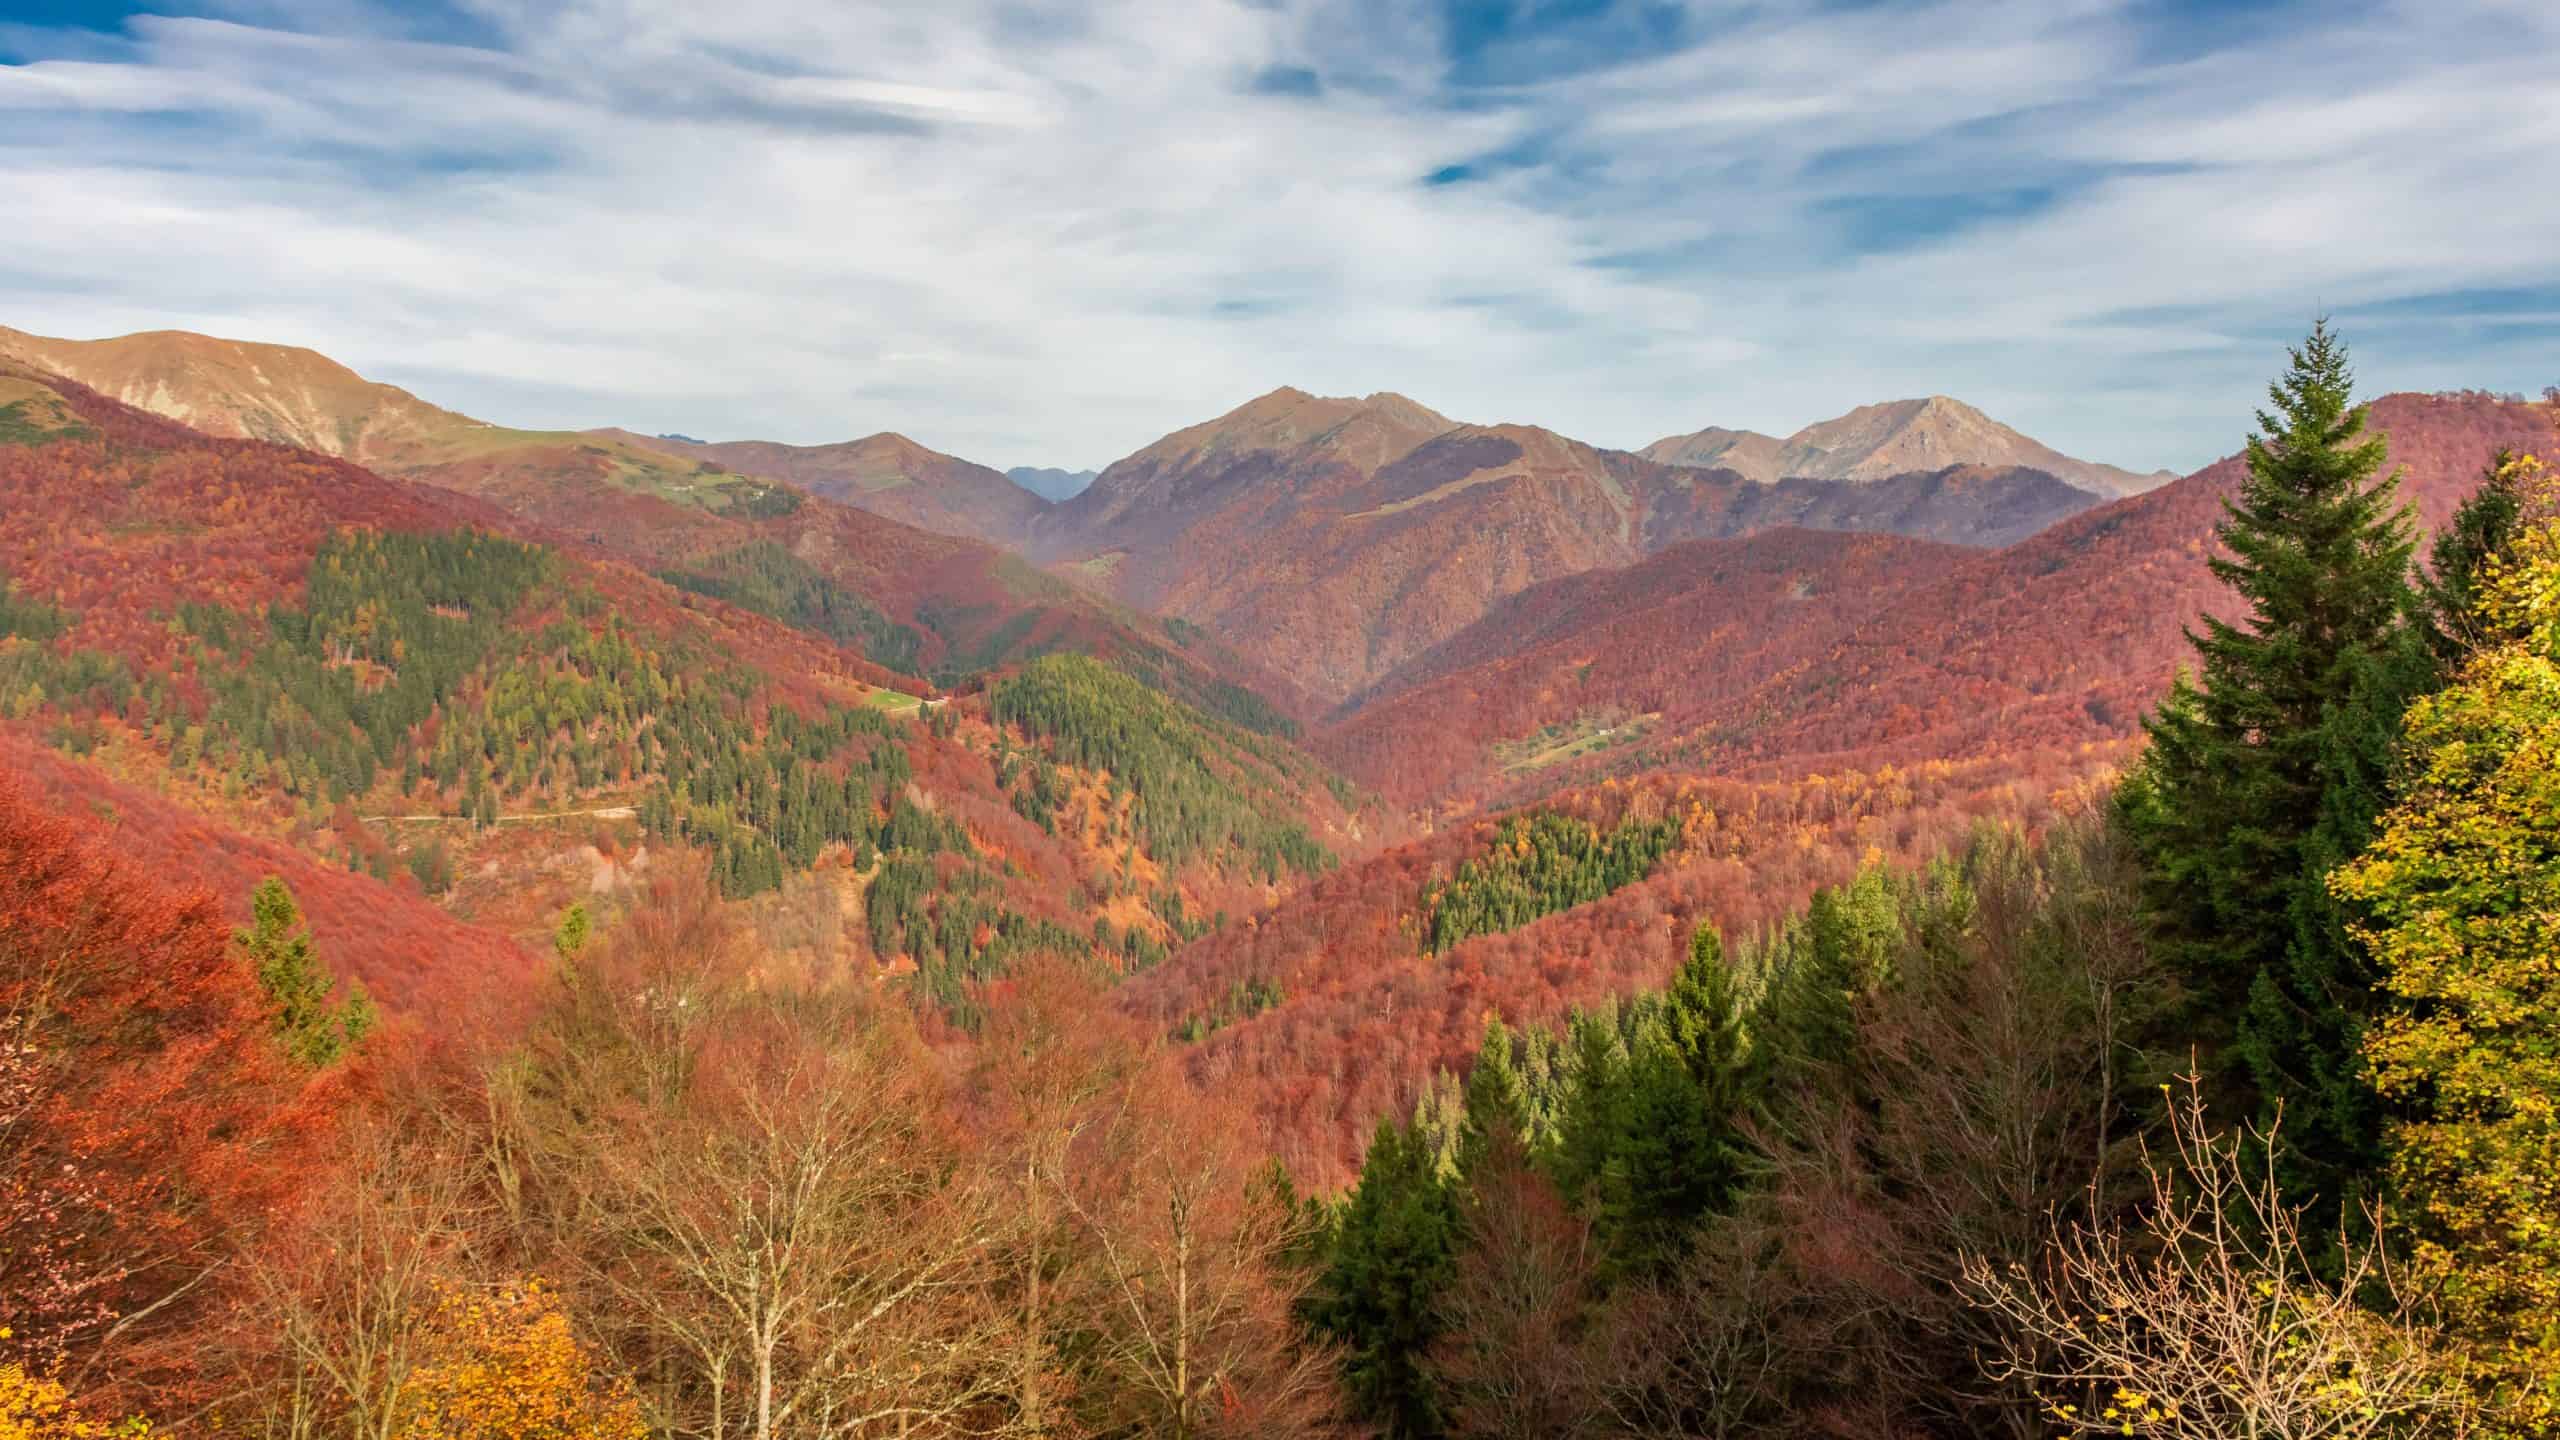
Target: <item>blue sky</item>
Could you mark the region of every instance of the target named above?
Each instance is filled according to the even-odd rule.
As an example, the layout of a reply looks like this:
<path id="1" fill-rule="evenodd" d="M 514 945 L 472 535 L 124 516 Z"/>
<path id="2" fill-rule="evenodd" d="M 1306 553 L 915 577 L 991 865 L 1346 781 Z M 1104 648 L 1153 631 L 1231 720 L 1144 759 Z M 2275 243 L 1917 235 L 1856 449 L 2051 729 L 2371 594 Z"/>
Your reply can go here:
<path id="1" fill-rule="evenodd" d="M 160 6 L 14 0 L 0 14 L 0 324 L 73 337 L 172 327 L 309 345 L 440 402 L 506 423 L 640 428 L 816 442 L 891 429 L 986 463 L 1093 466 L 1284 382 L 1328 394 L 1395 389 L 1464 420 L 1535 422 L 1618 447 L 1718 423 L 1783 433 L 1870 400 L 1949 392 L 2074 454 L 2185 470 L 2236 447 L 2283 344 L 2327 310 L 2354 341 L 2369 390 L 2560 384 L 2560 8 L 2541 0 L 1840 0 L 1143 0 L 778 4 L 762 0 L 233 0 Z"/>

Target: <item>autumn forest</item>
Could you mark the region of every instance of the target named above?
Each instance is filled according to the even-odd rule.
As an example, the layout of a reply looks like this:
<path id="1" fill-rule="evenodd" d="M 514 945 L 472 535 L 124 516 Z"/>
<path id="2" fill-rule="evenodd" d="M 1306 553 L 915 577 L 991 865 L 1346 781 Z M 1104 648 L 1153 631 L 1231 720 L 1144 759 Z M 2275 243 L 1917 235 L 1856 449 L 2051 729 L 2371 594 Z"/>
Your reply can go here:
<path id="1" fill-rule="evenodd" d="M 1922 469 L 1803 444 L 1782 476 L 1722 440 L 1605 452 L 1529 426 L 1466 427 L 1394 395 L 1340 401 L 1284 390 L 1149 446 L 1062 501 L 893 435 L 831 448 L 488 427 L 300 351 L 166 332 L 86 343 L 0 332 L 0 1440 L 239 1435 L 291 1440 L 1494 1437 L 2535 1437 L 2560 1433 L 2560 767 L 2560 395 L 2363 394 L 2338 326 L 2284 348 L 2223 461 L 2180 479 L 2083 464 L 1937 400 L 1858 416 L 1991 447 Z"/>

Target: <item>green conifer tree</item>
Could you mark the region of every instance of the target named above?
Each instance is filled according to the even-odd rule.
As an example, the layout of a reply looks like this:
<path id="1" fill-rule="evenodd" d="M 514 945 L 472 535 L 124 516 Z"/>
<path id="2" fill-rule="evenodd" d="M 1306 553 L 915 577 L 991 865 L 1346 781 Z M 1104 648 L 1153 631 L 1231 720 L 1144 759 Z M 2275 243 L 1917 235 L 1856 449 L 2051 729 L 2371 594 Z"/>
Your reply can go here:
<path id="1" fill-rule="evenodd" d="M 1441 1434 L 1440 1404 L 1425 1361 L 1442 1328 L 1440 1301 L 1454 1272 L 1459 1222 L 1456 1190 L 1442 1178 L 1431 1144 L 1400 1126 L 1382 1120 L 1362 1166 L 1359 1181 L 1336 1214 L 1325 1248 L 1324 1266 L 1304 1306 L 1312 1327 L 1343 1345 L 1345 1385 L 1355 1409 L 1390 1436 L 1412 1440 Z"/>
<path id="2" fill-rule="evenodd" d="M 1750 1150 L 1740 1125 L 1755 1096 L 1744 1016 L 1719 938 L 1711 925 L 1701 925 L 1693 936 L 1690 956 L 1666 993 L 1660 1016 L 1641 1027 L 1614 1103 L 1607 1112 L 1611 1131 L 1596 1185 L 1595 1221 L 1606 1253 L 1605 1273 L 1619 1277 L 1660 1275 L 1687 1253 L 1699 1225 L 1728 1209 L 1747 1179 Z"/>
<path id="3" fill-rule="evenodd" d="M 2520 638 L 2516 633 L 2489 633 L 2489 611 L 2480 604 L 2494 564 L 2503 559 L 2526 521 L 2526 485 L 2539 471 L 2538 463 L 2502 450 L 2489 463 L 2480 484 L 2431 543 L 2427 575 L 2420 582 L 2426 644 L 2441 666 L 2456 666 L 2474 650 Z"/>
<path id="4" fill-rule="evenodd" d="M 564 965 L 574 961 L 583 951 L 591 938 L 592 926 L 590 915 L 583 903 L 573 903 L 563 914 L 553 936 L 553 947 L 558 958 Z"/>
<path id="5" fill-rule="evenodd" d="M 1528 1086 L 1514 1059 L 1514 1037 L 1498 1016 L 1490 1016 L 1480 1049 L 1469 1071 L 1464 1092 L 1464 1123 L 1459 1158 L 1460 1173 L 1472 1176 L 1506 1135 L 1526 1146 L 1531 1137 L 1532 1119 Z"/>
<path id="6" fill-rule="evenodd" d="M 2373 1108 L 2360 1054 L 2361 1017 L 2371 1008 L 2371 982 L 2319 891 L 2321 876 L 2369 831 L 2407 683 L 2401 627 L 2411 602 L 2412 521 L 2363 407 L 2353 404 L 2347 349 L 2323 321 L 2295 351 L 2246 450 L 2247 475 L 2216 533 L 2225 551 L 2209 563 L 2247 606 L 2237 622 L 2209 616 L 2187 636 L 2199 655 L 2200 679 L 2180 682 L 2146 726 L 2152 745 L 2119 797 L 2120 811 L 2143 862 L 2145 899 L 2161 954 L 2193 996 L 2195 1026 L 2218 1051 L 2219 1077 L 2243 1102 L 2283 1111 L 2297 1199 L 2335 1199 L 2339 1185 L 2372 1162 Z"/>
<path id="7" fill-rule="evenodd" d="M 359 982 L 349 982 L 347 999 L 333 1005 L 334 982 L 316 955 L 296 903 L 280 878 L 268 877 L 252 894 L 253 924 L 237 932 L 236 939 L 276 1009 L 275 1030 L 280 1044 L 292 1058 L 315 1069 L 331 1064 L 363 1040 L 377 1022 L 375 1008 Z"/>

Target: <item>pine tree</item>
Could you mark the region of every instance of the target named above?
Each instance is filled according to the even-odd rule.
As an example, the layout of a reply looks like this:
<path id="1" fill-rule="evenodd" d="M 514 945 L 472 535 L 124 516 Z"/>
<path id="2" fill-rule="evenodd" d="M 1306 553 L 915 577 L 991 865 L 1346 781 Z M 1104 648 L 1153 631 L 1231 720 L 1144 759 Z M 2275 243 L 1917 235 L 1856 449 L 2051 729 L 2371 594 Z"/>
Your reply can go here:
<path id="1" fill-rule="evenodd" d="M 1729 1113 L 1743 1101 L 1750 1058 L 1743 1008 L 1719 931 L 1709 922 L 1694 929 L 1687 959 L 1672 980 L 1665 994 L 1666 1024 L 1672 1042 L 1709 1106 Z"/>
<path id="2" fill-rule="evenodd" d="M 1862 873 L 1848 887 L 1820 889 L 1810 898 L 1803 922 L 1787 927 L 1764 948 L 1760 995 L 1753 1011 L 1755 1045 L 1762 1086 L 1772 1093 L 1793 1093 L 1820 1087 L 1846 1059 L 1855 1040 L 1854 1002 L 1871 984 L 1900 928 L 1899 905 L 1889 877 L 1879 868 Z"/>
<path id="3" fill-rule="evenodd" d="M 1459 1224 L 1456 1192 L 1442 1178 L 1430 1145 L 1423 1138 L 1389 1122 L 1381 1122 L 1362 1166 L 1359 1180 L 1335 1217 L 1325 1249 L 1324 1267 L 1304 1307 L 1311 1326 L 1345 1347 L 1344 1380 L 1355 1408 L 1394 1437 L 1429 1437 L 1441 1433 L 1440 1407 L 1425 1361 L 1441 1330 L 1440 1300 L 1453 1276 Z"/>
<path id="4" fill-rule="evenodd" d="M 2180 681 L 2147 726 L 2151 749 L 2120 795 L 2120 810 L 2144 864 L 2145 899 L 2162 957 L 2189 987 L 2197 1029 L 2216 1045 L 2220 1081 L 2269 1111 L 2282 1107 L 2299 1199 L 2334 1198 L 2338 1183 L 2371 1163 L 2374 1113 L 2360 1055 L 2362 1016 L 2370 1007 L 2370 979 L 2318 893 L 2321 875 L 2369 830 L 2407 678 L 2396 652 L 2411 599 L 2412 524 L 2394 473 L 2380 476 L 2386 442 L 2365 430 L 2366 409 L 2353 404 L 2347 349 L 2322 321 L 2292 356 L 2246 449 L 2247 476 L 2216 532 L 2225 551 L 2210 566 L 2248 607 L 2237 623 L 2210 616 L 2187 634 L 2200 659 L 2200 678 Z"/>
<path id="5" fill-rule="evenodd" d="M 1507 1136 L 1525 1148 L 1532 1139 L 1531 1107 L 1526 1083 L 1514 1061 L 1514 1040 L 1509 1030 L 1497 1016 L 1488 1018 L 1484 1040 L 1468 1074 L 1464 1095 L 1464 1118 L 1459 1160 L 1461 1173 L 1472 1176 Z"/>
<path id="6" fill-rule="evenodd" d="M 360 984 L 350 982 L 348 998 L 341 1004 L 330 1003 L 335 983 L 317 957 L 295 901 L 280 878 L 268 877 L 252 895 L 253 924 L 237 932 L 236 939 L 276 1009 L 275 1030 L 282 1048 L 297 1061 L 317 1069 L 332 1063 L 363 1040 L 377 1022 L 374 1007 Z"/>
<path id="7" fill-rule="evenodd" d="M 1746 1180 L 1750 1151 L 1740 1125 L 1753 1094 L 1744 1019 L 1719 938 L 1711 926 L 1701 926 L 1693 937 L 1691 955 L 1669 988 L 1658 1020 L 1648 1020 L 1632 1045 L 1623 1083 L 1606 1113 L 1611 1129 L 1596 1184 L 1595 1220 L 1606 1253 L 1605 1273 L 1618 1277 L 1659 1276 L 1686 1254 L 1701 1223 L 1729 1208 Z"/>
<path id="8" fill-rule="evenodd" d="M 1551 1166 L 1560 1192 L 1577 1202 L 1586 1200 L 1607 1162 L 1609 1143 L 1615 1128 L 1612 1118 L 1625 1082 L 1629 1058 L 1619 1024 L 1615 997 L 1596 1009 L 1576 1012 L 1569 1020 L 1565 1091 L 1558 1118 L 1559 1134 Z"/>

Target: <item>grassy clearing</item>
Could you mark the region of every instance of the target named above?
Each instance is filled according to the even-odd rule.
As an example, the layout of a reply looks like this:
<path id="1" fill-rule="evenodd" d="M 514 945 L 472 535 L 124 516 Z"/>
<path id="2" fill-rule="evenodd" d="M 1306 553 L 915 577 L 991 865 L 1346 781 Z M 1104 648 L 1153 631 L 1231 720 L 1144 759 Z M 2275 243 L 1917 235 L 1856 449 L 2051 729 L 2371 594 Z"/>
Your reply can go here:
<path id="1" fill-rule="evenodd" d="M 874 686 L 862 702 L 870 707 L 893 715 L 912 716 L 920 714 L 924 703 L 919 697 L 902 692 Z"/>
<path id="2" fill-rule="evenodd" d="M 1586 712 L 1565 723 L 1550 725 L 1520 740 L 1498 742 L 1493 748 L 1493 757 L 1504 773 L 1519 773 L 1550 767 L 1640 739 L 1659 718 L 1658 712 L 1631 717 L 1617 712 Z"/>
<path id="3" fill-rule="evenodd" d="M 37 444 L 55 438 L 75 438 L 87 431 L 59 394 L 33 379 L 10 375 L 0 375 L 0 444 Z"/>

